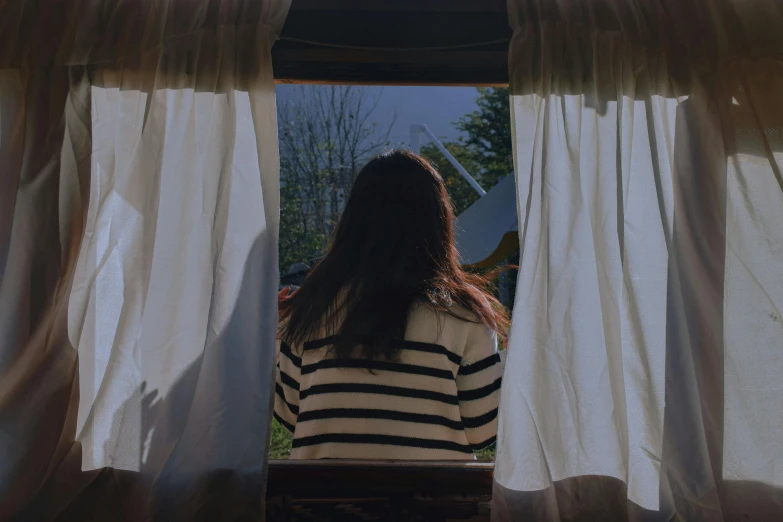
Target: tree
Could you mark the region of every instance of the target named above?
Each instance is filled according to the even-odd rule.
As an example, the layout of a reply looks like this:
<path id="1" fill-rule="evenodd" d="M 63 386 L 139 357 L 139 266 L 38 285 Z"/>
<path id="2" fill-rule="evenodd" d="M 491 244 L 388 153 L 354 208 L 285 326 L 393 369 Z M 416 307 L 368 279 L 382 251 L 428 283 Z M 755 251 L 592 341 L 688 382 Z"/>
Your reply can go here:
<path id="1" fill-rule="evenodd" d="M 484 190 L 488 191 L 513 170 L 513 162 L 510 123 L 509 96 L 507 88 L 478 88 L 477 109 L 463 116 L 453 124 L 466 135 L 453 142 L 447 142 L 443 144 L 464 168 L 474 177 Z M 428 143 L 421 147 L 421 154 L 430 160 L 439 169 L 452 199 L 457 216 L 479 198 L 477 194 L 433 144 Z"/>
<path id="2" fill-rule="evenodd" d="M 421 147 L 420 153 L 433 164 L 443 178 L 453 206 L 455 215 L 458 215 L 480 198 L 477 193 L 438 149 L 433 143 L 427 143 Z M 473 157 L 462 144 L 450 142 L 443 145 L 471 175 L 480 170 Z"/>
<path id="3" fill-rule="evenodd" d="M 294 263 L 307 261 L 323 254 L 342 210 L 358 170 L 368 158 L 388 144 L 388 138 L 393 122 L 382 130 L 372 118 L 382 92 L 372 93 L 367 88 L 346 86 L 302 86 L 295 101 L 280 105 L 278 116 L 281 166 L 280 271 L 285 271 Z"/>
<path id="4" fill-rule="evenodd" d="M 498 181 L 513 171 L 513 159 L 510 115 L 509 92 L 507 88 L 478 88 L 477 109 L 461 117 L 454 125 L 465 134 L 457 142 L 443 144 L 449 151 L 477 180 L 487 192 L 496 185 Z M 452 178 L 459 175 L 453 167 L 449 169 L 444 167 L 444 180 L 448 175 L 451 180 L 450 190 L 458 214 L 478 198 L 465 191 L 465 187 L 470 188 L 467 182 L 458 183 Z M 514 302 L 516 286 L 515 271 L 502 274 L 497 282 L 501 301 L 510 308 Z M 517 265 L 519 261 L 519 249 L 499 265 Z M 436 150 L 437 155 L 443 156 Z"/>
<path id="5" fill-rule="evenodd" d="M 477 110 L 463 116 L 454 125 L 467 136 L 459 139 L 459 144 L 463 146 L 476 164 L 480 165 L 481 169 L 477 173 L 479 181 L 485 190 L 489 190 L 501 179 L 513 171 L 513 158 L 510 119 L 509 88 L 478 88 Z"/>

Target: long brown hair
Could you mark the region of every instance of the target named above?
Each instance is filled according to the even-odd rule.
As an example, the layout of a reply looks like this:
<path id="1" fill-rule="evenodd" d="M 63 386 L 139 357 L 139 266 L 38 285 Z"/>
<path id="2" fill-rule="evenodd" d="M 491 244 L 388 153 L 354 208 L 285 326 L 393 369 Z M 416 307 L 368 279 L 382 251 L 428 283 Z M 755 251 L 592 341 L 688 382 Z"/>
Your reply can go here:
<path id="1" fill-rule="evenodd" d="M 367 358 L 396 357 L 399 344 L 392 341 L 403 339 L 411 306 L 418 301 L 438 312 L 485 325 L 503 335 L 508 325 L 506 310 L 489 291 L 490 278 L 466 272 L 460 265 L 454 239 L 452 206 L 442 178 L 429 162 L 410 151 L 394 150 L 375 157 L 359 172 L 326 256 L 309 274 L 298 291 L 281 304 L 281 340 L 292 346 L 300 346 L 320 334 L 337 336 L 332 348 L 339 358 L 353 357 L 356 346 L 361 346 L 361 356 Z"/>

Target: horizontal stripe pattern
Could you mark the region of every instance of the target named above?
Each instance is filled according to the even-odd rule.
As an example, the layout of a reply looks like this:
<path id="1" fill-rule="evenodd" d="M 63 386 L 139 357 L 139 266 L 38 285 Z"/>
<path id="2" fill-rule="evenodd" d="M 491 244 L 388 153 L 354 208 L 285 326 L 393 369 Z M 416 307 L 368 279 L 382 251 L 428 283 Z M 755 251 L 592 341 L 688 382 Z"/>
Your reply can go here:
<path id="1" fill-rule="evenodd" d="M 283 418 L 275 412 L 274 411 L 273 415 L 276 420 L 284 427 L 290 432 L 294 433 L 294 425 L 288 422 Z"/>
<path id="2" fill-rule="evenodd" d="M 485 425 L 489 423 L 497 418 L 498 409 L 496 408 L 482 415 L 475 417 L 463 417 L 462 420 L 464 427 L 471 428 L 478 428 Z"/>
<path id="3" fill-rule="evenodd" d="M 329 408 L 312 411 L 303 412 L 298 418 L 298 422 L 305 422 L 314 420 L 329 419 L 377 419 L 416 423 L 439 425 L 448 427 L 454 430 L 463 430 L 463 425 L 462 420 L 455 420 L 439 415 L 415 413 L 394 410 L 390 410 L 366 408 Z"/>
<path id="4" fill-rule="evenodd" d="M 341 393 L 352 394 L 367 394 L 390 395 L 397 397 L 438 401 L 445 404 L 458 405 L 458 398 L 453 395 L 426 390 L 408 388 L 397 386 L 357 383 L 330 383 L 326 384 L 315 384 L 299 393 L 302 400 L 312 395 L 321 394 L 337 394 Z M 370 397 L 366 400 L 372 400 Z"/>
<path id="5" fill-rule="evenodd" d="M 288 410 L 294 415 L 299 415 L 299 409 L 296 405 L 289 403 L 282 388 L 278 382 L 276 385 L 276 394 L 278 398 L 282 400 L 285 404 Z"/>
<path id="6" fill-rule="evenodd" d="M 491 445 L 496 443 L 497 437 L 495 434 L 488 439 L 478 443 L 472 445 L 473 450 L 476 451 L 484 449 Z"/>
<path id="7" fill-rule="evenodd" d="M 351 459 L 360 460 L 364 459 L 375 460 L 422 460 L 422 454 L 426 452 L 426 459 L 431 461 L 446 460 L 454 461 L 461 460 L 473 460 L 474 456 L 469 453 L 444 449 L 426 449 L 404 446 L 392 446 L 380 444 L 351 444 L 326 442 L 316 445 L 294 449 L 292 453 L 292 458 L 303 458 L 301 454 L 306 454 L 308 459 Z"/>
<path id="8" fill-rule="evenodd" d="M 390 343 L 392 347 L 404 350 L 410 350 L 443 355 L 455 364 L 460 365 L 462 357 L 439 344 L 400 340 L 394 340 Z M 305 343 L 304 348 L 305 351 L 317 350 L 333 344 L 338 338 L 338 336 L 330 336 L 322 339 Z M 358 338 L 354 341 L 358 344 L 366 344 L 372 342 L 371 337 L 365 337 L 360 339 Z"/>
<path id="9" fill-rule="evenodd" d="M 374 444 L 409 447 L 427 449 L 442 449 L 472 454 L 473 450 L 470 445 L 465 445 L 446 440 L 420 438 L 396 435 L 347 433 L 326 433 L 300 438 L 294 438 L 291 448 L 299 448 L 326 443 L 355 444 Z"/>
<path id="10" fill-rule="evenodd" d="M 496 434 L 501 371 L 494 334 L 481 325 L 420 310 L 419 315 L 410 320 L 406 339 L 392 343 L 400 350 L 395 360 L 358 358 L 340 359 L 329 349 L 339 338 L 335 336 L 312 340 L 299 349 L 280 343 L 275 401 L 275 418 L 294 435 L 292 458 L 471 459 L 473 451 L 490 444 Z M 356 338 L 358 344 L 372 343 L 371 337 Z"/>
<path id="11" fill-rule="evenodd" d="M 453 379 L 454 375 L 450 370 L 410 364 L 379 360 L 359 359 L 326 359 L 315 363 L 303 365 L 301 371 L 303 375 L 310 374 L 322 369 L 338 368 L 343 369 L 361 369 L 375 371 L 386 371 L 411 374 L 414 375 L 422 375 L 444 379 Z"/>
<path id="12" fill-rule="evenodd" d="M 475 363 L 460 367 L 457 375 L 469 375 L 474 374 L 492 367 L 493 366 L 500 363 L 500 359 L 499 354 L 495 353 Z"/>
<path id="13" fill-rule="evenodd" d="M 479 388 L 467 390 L 460 390 L 458 393 L 458 397 L 459 401 L 469 401 L 481 399 L 491 395 L 495 392 L 500 390 L 501 383 L 501 379 L 500 377 L 491 383 L 485 386 Z"/>
<path id="14" fill-rule="evenodd" d="M 299 391 L 300 387 L 299 382 L 284 372 L 280 370 L 280 378 L 282 383 L 294 390 Z"/>
<path id="15" fill-rule="evenodd" d="M 281 342 L 280 353 L 286 356 L 292 363 L 296 368 L 301 368 L 302 364 L 302 359 L 294 354 L 290 348 L 285 342 Z"/>

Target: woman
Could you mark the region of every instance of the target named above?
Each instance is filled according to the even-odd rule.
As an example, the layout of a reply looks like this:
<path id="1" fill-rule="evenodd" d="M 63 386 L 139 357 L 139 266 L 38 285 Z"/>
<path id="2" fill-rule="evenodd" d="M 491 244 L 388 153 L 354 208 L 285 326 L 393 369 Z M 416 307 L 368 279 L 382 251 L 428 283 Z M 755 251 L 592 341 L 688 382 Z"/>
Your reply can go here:
<path id="1" fill-rule="evenodd" d="M 473 452 L 495 442 L 501 370 L 496 338 L 508 324 L 502 305 L 486 291 L 488 280 L 461 270 L 454 242 L 452 208 L 442 178 L 426 160 L 408 151 L 397 150 L 375 157 L 359 172 L 327 255 L 308 275 L 300 289 L 281 302 L 280 344 L 274 417 L 294 435 L 291 459 L 339 458 L 370 459 L 473 459 Z"/>

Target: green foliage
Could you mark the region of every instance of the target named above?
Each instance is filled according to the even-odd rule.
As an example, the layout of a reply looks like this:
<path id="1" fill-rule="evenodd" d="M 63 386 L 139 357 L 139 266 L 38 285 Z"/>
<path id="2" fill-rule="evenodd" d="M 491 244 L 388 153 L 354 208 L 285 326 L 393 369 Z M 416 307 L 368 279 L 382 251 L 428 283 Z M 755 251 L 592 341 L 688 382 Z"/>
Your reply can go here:
<path id="1" fill-rule="evenodd" d="M 420 153 L 434 165 L 443 178 L 454 208 L 455 216 L 459 214 L 480 198 L 478 194 L 458 172 L 455 168 L 437 148 L 434 144 L 428 143 L 421 147 Z M 465 146 L 454 142 L 448 142 L 444 146 L 471 175 L 479 170 L 479 166 Z"/>
<path id="2" fill-rule="evenodd" d="M 466 134 L 455 143 L 444 144 L 448 149 L 487 192 L 491 189 L 503 178 L 513 171 L 513 155 L 511 129 L 509 92 L 507 88 L 477 88 L 478 96 L 476 100 L 477 110 L 467 114 L 455 122 L 455 126 Z M 507 307 L 511 307 L 514 301 L 516 285 L 516 274 L 513 270 L 497 281 L 501 291 L 498 296 Z M 508 259 L 503 261 L 500 265 L 516 265 L 519 261 L 519 250 Z"/>
<path id="3" fill-rule="evenodd" d="M 501 179 L 513 171 L 513 162 L 512 141 L 510 121 L 510 105 L 508 88 L 478 88 L 477 110 L 467 114 L 454 123 L 457 128 L 468 135 L 459 140 L 460 145 L 464 146 L 474 162 L 481 166 L 481 170 L 477 172 L 477 178 L 484 189 L 488 190 L 492 187 Z"/>
<path id="4" fill-rule="evenodd" d="M 496 454 L 496 444 L 494 443 L 489 446 L 481 450 L 475 452 L 476 458 L 481 461 L 494 461 Z"/>
<path id="5" fill-rule="evenodd" d="M 477 109 L 465 115 L 455 122 L 455 126 L 467 135 L 454 142 L 447 142 L 443 144 L 460 164 L 477 180 L 484 190 L 488 191 L 513 170 L 513 161 L 510 122 L 509 94 L 507 88 L 478 88 Z M 478 195 L 447 160 L 434 144 L 428 143 L 421 147 L 421 154 L 432 162 L 436 166 L 443 177 L 452 200 L 456 215 L 458 215 L 478 199 Z"/>
<path id="6" fill-rule="evenodd" d="M 389 129 L 379 131 L 372 117 L 377 101 L 360 88 L 311 86 L 302 90 L 299 103 L 280 107 L 281 179 L 279 265 L 282 274 L 293 264 L 307 261 L 323 254 L 356 172 L 367 157 L 387 144 Z M 477 110 L 463 116 L 454 125 L 467 135 L 444 146 L 487 191 L 513 169 L 508 88 L 478 88 Z M 479 198 L 477 194 L 433 144 L 427 143 L 420 152 L 435 164 L 443 176 L 457 216 Z"/>
<path id="7" fill-rule="evenodd" d="M 292 435 L 275 419 L 273 419 L 270 441 L 269 454 L 269 459 L 277 460 L 278 459 L 286 459 L 290 458 L 292 446 Z"/>
<path id="8" fill-rule="evenodd" d="M 288 182 L 281 181 L 280 194 L 280 221 L 279 244 L 279 265 L 281 274 L 285 274 L 293 264 L 310 260 L 320 256 L 326 248 L 328 241 L 328 236 L 320 230 L 308 226 L 309 216 L 302 212 L 303 202 L 301 187 L 293 180 L 284 180 Z"/>
<path id="9" fill-rule="evenodd" d="M 323 255 L 331 235 L 344 206 L 355 176 L 367 158 L 388 144 L 388 136 L 392 125 L 382 130 L 372 118 L 381 93 L 374 95 L 365 88 L 350 86 L 306 86 L 299 89 L 299 96 L 278 107 L 280 158 L 280 211 L 279 269 L 284 274 L 293 263 L 305 262 Z"/>

